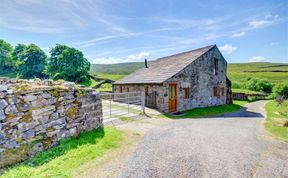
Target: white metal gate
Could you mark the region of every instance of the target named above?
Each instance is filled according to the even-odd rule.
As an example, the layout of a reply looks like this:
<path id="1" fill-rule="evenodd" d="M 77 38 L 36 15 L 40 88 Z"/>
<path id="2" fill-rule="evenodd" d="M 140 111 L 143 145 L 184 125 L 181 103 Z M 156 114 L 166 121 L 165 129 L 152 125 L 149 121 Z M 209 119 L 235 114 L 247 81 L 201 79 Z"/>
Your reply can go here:
<path id="1" fill-rule="evenodd" d="M 101 93 L 100 96 L 102 103 L 103 122 L 105 123 L 106 122 L 113 121 L 113 120 L 125 117 L 133 117 L 145 112 L 145 97 L 144 92 L 128 92 L 124 93 Z"/>

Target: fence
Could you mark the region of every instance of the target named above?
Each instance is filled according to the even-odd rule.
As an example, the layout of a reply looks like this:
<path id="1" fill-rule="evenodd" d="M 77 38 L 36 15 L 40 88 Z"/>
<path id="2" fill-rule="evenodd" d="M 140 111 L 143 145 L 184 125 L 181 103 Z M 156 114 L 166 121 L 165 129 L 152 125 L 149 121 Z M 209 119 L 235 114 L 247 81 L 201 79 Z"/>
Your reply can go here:
<path id="1" fill-rule="evenodd" d="M 136 116 L 140 114 L 145 112 L 145 96 L 144 92 L 127 92 L 125 93 L 104 93 L 100 94 L 100 97 L 102 101 L 102 105 L 103 121 L 104 123 L 109 122 L 115 120 L 119 118 L 130 117 Z"/>

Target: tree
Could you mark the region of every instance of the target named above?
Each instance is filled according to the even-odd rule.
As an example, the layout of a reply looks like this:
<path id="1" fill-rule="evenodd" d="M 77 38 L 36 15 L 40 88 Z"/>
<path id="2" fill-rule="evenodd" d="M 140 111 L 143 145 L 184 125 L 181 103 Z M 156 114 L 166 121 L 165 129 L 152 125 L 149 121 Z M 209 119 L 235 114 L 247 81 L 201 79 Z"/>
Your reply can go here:
<path id="1" fill-rule="evenodd" d="M 280 84 L 276 84 L 273 88 L 272 91 L 275 97 L 280 96 L 285 97 L 283 98 L 288 99 L 288 83 L 278 83 Z"/>
<path id="2" fill-rule="evenodd" d="M 15 64 L 11 57 L 11 54 L 13 50 L 13 48 L 10 44 L 5 41 L 1 39 L 0 40 L 0 71 L 3 71 L 8 72 L 13 70 L 15 66 Z"/>
<path id="3" fill-rule="evenodd" d="M 48 60 L 47 75 L 49 75 L 50 78 L 54 78 L 54 75 L 57 74 L 59 69 L 58 60 L 59 55 L 61 55 L 64 50 L 69 48 L 68 46 L 64 45 L 56 44 L 56 46 L 50 50 L 50 55 L 51 55 L 49 59 Z"/>
<path id="4" fill-rule="evenodd" d="M 86 58 L 84 58 L 84 56 L 82 52 L 74 48 L 71 48 L 67 46 L 58 44 L 50 51 L 51 55 L 49 62 L 48 69 L 49 70 L 47 70 L 49 74 L 54 80 L 61 79 L 68 80 L 66 81 L 81 82 L 86 80 L 90 78 L 89 77 L 90 64 Z"/>
<path id="5" fill-rule="evenodd" d="M 39 47 L 34 44 L 29 44 L 23 52 L 23 55 L 21 51 L 21 59 L 23 59 L 23 61 L 21 65 L 20 63 L 19 69 L 19 73 L 22 78 L 44 78 L 45 76 L 44 72 L 46 63 L 47 63 L 46 60 L 47 56 L 45 54 Z"/>
<path id="6" fill-rule="evenodd" d="M 246 88 L 253 91 L 262 91 L 268 93 L 270 93 L 272 89 L 273 85 L 273 84 L 266 80 L 254 78 L 251 79 L 250 78 L 246 84 L 245 83 L 245 88 Z"/>

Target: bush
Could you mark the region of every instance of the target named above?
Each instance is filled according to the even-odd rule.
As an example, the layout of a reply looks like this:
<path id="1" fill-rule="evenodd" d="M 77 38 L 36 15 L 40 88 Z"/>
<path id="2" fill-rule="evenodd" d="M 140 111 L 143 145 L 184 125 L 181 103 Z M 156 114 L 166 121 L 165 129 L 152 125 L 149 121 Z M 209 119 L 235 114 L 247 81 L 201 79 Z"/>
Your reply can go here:
<path id="1" fill-rule="evenodd" d="M 280 83 L 274 86 L 272 91 L 275 97 L 280 96 L 285 97 L 283 98 L 288 99 L 288 83 Z"/>
<path id="2" fill-rule="evenodd" d="M 241 88 L 241 84 L 237 82 L 232 82 L 232 88 L 236 89 L 240 89 Z"/>
<path id="3" fill-rule="evenodd" d="M 267 93 L 271 93 L 273 86 L 273 84 L 266 80 L 253 78 L 249 80 L 248 81 L 245 86 L 246 89 L 254 91 L 261 91 Z"/>

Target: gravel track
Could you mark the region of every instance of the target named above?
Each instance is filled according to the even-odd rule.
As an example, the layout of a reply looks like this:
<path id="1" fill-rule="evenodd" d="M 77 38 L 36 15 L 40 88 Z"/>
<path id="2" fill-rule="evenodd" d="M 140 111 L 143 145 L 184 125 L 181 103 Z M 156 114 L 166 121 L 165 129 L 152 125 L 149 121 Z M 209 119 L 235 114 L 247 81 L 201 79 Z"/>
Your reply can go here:
<path id="1" fill-rule="evenodd" d="M 178 177 L 242 177 L 276 177 L 288 177 L 288 144 L 272 139 L 263 128 L 262 124 L 264 112 L 263 107 L 265 103 L 263 100 L 246 105 L 241 111 L 213 118 L 193 119 L 178 119 L 150 130 L 145 135 L 141 141 L 129 162 L 127 168 L 123 171 L 119 177 L 134 177 L 132 178 L 159 177 L 171 178 Z"/>

